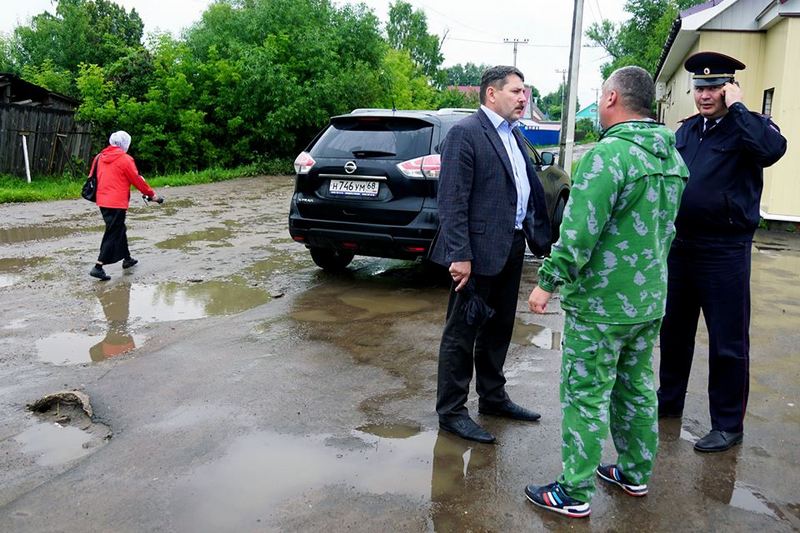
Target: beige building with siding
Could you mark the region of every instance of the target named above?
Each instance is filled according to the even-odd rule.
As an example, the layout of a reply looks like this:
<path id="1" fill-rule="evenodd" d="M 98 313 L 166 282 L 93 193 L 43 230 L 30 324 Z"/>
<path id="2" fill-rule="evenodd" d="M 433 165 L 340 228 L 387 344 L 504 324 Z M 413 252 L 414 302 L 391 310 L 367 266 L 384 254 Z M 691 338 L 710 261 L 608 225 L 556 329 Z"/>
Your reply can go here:
<path id="1" fill-rule="evenodd" d="M 764 187 L 761 203 L 761 216 L 768 220 L 800 222 L 800 0 L 712 0 L 686 10 L 676 20 L 662 54 L 656 76 L 659 119 L 675 130 L 680 120 L 697 113 L 694 103 L 690 74 L 682 67 L 687 57 L 699 51 L 715 51 L 740 59 L 748 68 L 735 74 L 743 91 L 744 103 L 748 109 L 770 115 L 788 141 L 787 152 L 781 160 L 764 172 Z"/>

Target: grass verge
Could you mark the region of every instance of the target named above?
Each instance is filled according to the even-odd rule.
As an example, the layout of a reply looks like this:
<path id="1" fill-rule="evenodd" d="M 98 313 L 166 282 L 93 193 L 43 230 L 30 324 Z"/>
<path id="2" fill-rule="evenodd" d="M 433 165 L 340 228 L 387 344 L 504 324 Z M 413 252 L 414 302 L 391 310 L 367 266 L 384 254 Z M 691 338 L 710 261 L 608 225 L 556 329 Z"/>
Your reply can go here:
<path id="1" fill-rule="evenodd" d="M 44 176 L 35 176 L 29 184 L 25 179 L 16 176 L 0 175 L 0 203 L 48 201 L 55 200 L 78 198 L 85 178 Z M 224 181 L 244 177 L 263 175 L 288 175 L 293 168 L 290 160 L 270 160 L 262 163 L 246 165 L 230 169 L 209 168 L 204 170 L 150 177 L 146 177 L 149 184 L 156 189 L 167 186 L 171 187 Z"/>

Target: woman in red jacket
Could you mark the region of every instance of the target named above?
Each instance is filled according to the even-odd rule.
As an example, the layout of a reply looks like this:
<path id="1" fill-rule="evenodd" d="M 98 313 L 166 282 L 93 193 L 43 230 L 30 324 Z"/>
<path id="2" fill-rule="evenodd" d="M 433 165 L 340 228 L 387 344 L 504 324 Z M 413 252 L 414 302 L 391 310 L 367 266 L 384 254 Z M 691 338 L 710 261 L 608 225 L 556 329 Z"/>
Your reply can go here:
<path id="1" fill-rule="evenodd" d="M 127 152 L 131 142 L 131 136 L 123 131 L 117 131 L 110 136 L 109 145 L 94 159 L 93 166 L 97 165 L 97 188 L 96 201 L 104 220 L 106 228 L 101 243 L 99 255 L 95 265 L 90 272 L 90 276 L 103 280 L 109 280 L 110 276 L 105 272 L 103 266 L 122 260 L 122 268 L 126 269 L 135 265 L 138 261 L 130 256 L 126 231 L 125 220 L 130 198 L 130 185 L 134 186 L 143 194 L 152 199 L 156 198 L 156 193 L 139 174 L 133 159 Z"/>

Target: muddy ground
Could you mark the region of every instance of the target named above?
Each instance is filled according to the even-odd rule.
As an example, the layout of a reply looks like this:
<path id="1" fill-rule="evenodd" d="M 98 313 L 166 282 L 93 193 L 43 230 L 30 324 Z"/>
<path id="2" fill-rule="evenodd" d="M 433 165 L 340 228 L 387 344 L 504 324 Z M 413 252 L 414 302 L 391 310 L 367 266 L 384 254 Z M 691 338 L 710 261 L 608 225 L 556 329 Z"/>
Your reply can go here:
<path id="1" fill-rule="evenodd" d="M 113 280 L 103 283 L 87 277 L 101 237 L 102 221 L 95 207 L 82 200 L 0 206 L 0 530 L 5 531 L 531 531 L 790 531 L 800 529 L 800 418 L 798 384 L 800 377 L 800 237 L 788 233 L 759 232 L 753 252 L 752 384 L 744 445 L 724 454 L 701 455 L 693 451 L 693 442 L 708 431 L 706 335 L 701 330 L 685 417 L 662 422 L 660 451 L 649 495 L 638 500 L 599 486 L 590 520 L 572 521 L 534 509 L 521 492 L 528 482 L 552 482 L 560 468 L 558 377 L 562 320 L 557 304 L 546 316 L 532 316 L 524 304 L 538 265 L 526 262 L 516 330 L 506 367 L 511 397 L 543 413 L 541 423 L 528 424 L 476 416 L 500 440 L 498 445 L 473 444 L 439 432 L 434 410 L 436 356 L 448 291 L 418 264 L 358 257 L 345 275 L 328 275 L 315 268 L 303 246 L 290 241 L 285 225 L 292 179 L 263 177 L 159 191 L 168 198 L 164 206 L 133 204 L 128 220 L 131 247 L 140 264 L 124 273 L 118 264 L 107 269 Z M 93 409 L 91 424 L 67 405 L 40 416 L 25 406 L 50 393 L 73 389 L 87 393 Z M 604 459 L 616 459 L 609 447 Z"/>

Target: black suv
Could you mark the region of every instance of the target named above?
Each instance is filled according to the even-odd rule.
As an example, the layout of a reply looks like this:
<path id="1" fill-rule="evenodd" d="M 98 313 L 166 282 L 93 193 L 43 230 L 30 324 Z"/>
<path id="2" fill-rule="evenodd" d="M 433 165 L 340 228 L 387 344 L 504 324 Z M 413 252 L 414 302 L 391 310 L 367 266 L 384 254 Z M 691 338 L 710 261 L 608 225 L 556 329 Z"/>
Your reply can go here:
<path id="1" fill-rule="evenodd" d="M 383 109 L 358 109 L 349 114 L 334 117 L 295 160 L 296 182 L 289 213 L 289 231 L 293 239 L 306 245 L 315 263 L 325 270 L 339 270 L 347 266 L 355 255 L 405 259 L 414 259 L 427 254 L 438 223 L 436 198 L 440 165 L 439 147 L 451 127 L 474 110 L 445 109 L 438 111 L 395 111 Z M 565 172 L 553 164 L 554 154 L 547 152 L 540 153 L 528 143 L 528 152 L 543 185 L 555 240 L 569 193 L 570 182 Z"/>

